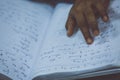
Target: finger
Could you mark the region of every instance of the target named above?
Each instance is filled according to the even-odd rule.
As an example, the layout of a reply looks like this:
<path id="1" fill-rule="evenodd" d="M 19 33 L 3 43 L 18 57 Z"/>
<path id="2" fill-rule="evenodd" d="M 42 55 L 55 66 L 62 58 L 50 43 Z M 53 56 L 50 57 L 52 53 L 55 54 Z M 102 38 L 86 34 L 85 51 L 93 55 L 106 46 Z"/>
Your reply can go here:
<path id="1" fill-rule="evenodd" d="M 110 2 L 110 0 L 105 0 L 103 1 L 105 9 L 107 10 L 109 6 Z"/>
<path id="2" fill-rule="evenodd" d="M 86 24 L 84 16 L 81 14 L 79 14 L 76 18 L 77 23 L 80 28 L 83 35 L 87 43 L 87 44 L 91 44 L 93 41 L 93 40 L 90 33 L 89 28 Z"/>
<path id="3" fill-rule="evenodd" d="M 76 24 L 75 20 L 70 14 L 66 23 L 67 36 L 69 36 L 69 37 L 73 35 Z"/>
<path id="4" fill-rule="evenodd" d="M 94 36 L 95 36 L 99 35 L 99 31 L 96 17 L 92 8 L 87 8 L 86 12 L 85 13 L 85 17 L 86 21 L 88 24 L 88 25 L 92 32 Z"/>
<path id="5" fill-rule="evenodd" d="M 93 40 L 90 34 L 90 32 L 87 26 L 87 25 L 82 24 L 81 27 L 82 25 L 81 30 L 81 31 L 87 43 L 88 44 L 92 44 L 93 42 Z"/>
<path id="6" fill-rule="evenodd" d="M 95 6 L 97 10 L 102 18 L 104 22 L 108 21 L 108 19 L 109 19 L 106 11 L 103 5 L 102 6 L 102 2 L 98 3 L 95 5 Z"/>
<path id="7" fill-rule="evenodd" d="M 100 16 L 98 12 L 94 9 L 93 8 L 95 16 L 97 19 L 101 17 Z"/>
<path id="8" fill-rule="evenodd" d="M 67 29 L 65 30 L 68 30 L 69 24 L 72 20 L 73 14 L 74 11 L 72 10 L 74 10 L 73 7 L 72 7 L 69 13 L 68 18 L 66 22 L 65 28 Z"/>
<path id="9" fill-rule="evenodd" d="M 100 18 L 100 14 L 99 13 L 94 5 L 91 5 L 91 7 L 94 12 L 94 14 L 97 19 Z"/>

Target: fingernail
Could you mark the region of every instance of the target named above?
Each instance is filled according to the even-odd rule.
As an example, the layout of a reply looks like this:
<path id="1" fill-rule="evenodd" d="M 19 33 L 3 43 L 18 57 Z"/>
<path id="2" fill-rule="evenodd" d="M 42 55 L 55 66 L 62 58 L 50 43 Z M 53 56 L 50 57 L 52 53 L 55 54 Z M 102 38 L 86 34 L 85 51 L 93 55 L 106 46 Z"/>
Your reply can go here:
<path id="1" fill-rule="evenodd" d="M 93 42 L 94 41 L 90 38 L 88 38 L 87 41 L 88 44 L 92 44 Z"/>
<path id="2" fill-rule="evenodd" d="M 93 36 L 98 36 L 99 35 L 99 31 L 97 30 L 95 30 L 93 34 L 95 35 Z"/>
<path id="3" fill-rule="evenodd" d="M 69 31 L 67 33 L 68 38 L 69 37 L 73 34 Z"/>
<path id="4" fill-rule="evenodd" d="M 106 16 L 104 16 L 103 19 L 105 22 L 108 21 L 108 17 Z"/>

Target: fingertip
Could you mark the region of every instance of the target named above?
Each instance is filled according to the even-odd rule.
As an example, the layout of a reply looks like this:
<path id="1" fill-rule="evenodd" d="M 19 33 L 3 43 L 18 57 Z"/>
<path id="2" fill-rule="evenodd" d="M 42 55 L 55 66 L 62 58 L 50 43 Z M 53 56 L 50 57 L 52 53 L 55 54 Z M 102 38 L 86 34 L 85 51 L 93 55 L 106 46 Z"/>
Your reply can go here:
<path id="1" fill-rule="evenodd" d="M 73 32 L 69 31 L 67 31 L 67 36 L 70 37 L 72 36 Z"/>
<path id="2" fill-rule="evenodd" d="M 103 16 L 103 21 L 106 22 L 110 19 L 109 18 L 108 16 Z"/>
<path id="3" fill-rule="evenodd" d="M 98 36 L 100 32 L 97 30 L 96 29 L 93 33 L 94 36 Z"/>
<path id="4" fill-rule="evenodd" d="M 87 40 L 87 44 L 92 44 L 93 43 L 93 39 L 89 38 Z"/>

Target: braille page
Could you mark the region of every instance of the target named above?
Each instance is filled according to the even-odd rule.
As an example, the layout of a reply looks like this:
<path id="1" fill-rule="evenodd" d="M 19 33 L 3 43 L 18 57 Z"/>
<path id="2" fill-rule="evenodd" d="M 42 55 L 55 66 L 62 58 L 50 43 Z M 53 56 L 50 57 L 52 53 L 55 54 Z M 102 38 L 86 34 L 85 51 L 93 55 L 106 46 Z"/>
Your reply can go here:
<path id="1" fill-rule="evenodd" d="M 0 73 L 1 73 L 9 77 L 13 80 L 31 80 L 29 79 L 28 79 L 30 75 L 30 71 L 32 70 L 34 59 L 37 53 L 39 48 L 41 45 L 41 41 L 44 35 L 45 30 L 48 24 L 50 17 L 52 14 L 53 9 L 49 6 L 43 4 L 39 4 L 26 0 L 3 0 L 1 1 L 0 2 Z"/>
<path id="2" fill-rule="evenodd" d="M 36 76 L 41 75 L 43 75 L 58 72 L 63 72 L 82 71 L 87 70 L 96 69 L 100 67 L 104 67 L 109 65 L 113 65 L 117 63 L 120 59 L 120 54 L 118 49 L 115 48 L 117 47 L 112 47 L 115 43 L 117 44 L 114 39 L 120 40 L 119 36 L 120 30 L 119 24 L 120 26 L 120 15 L 119 17 L 120 11 L 119 13 L 120 5 L 119 7 L 120 0 L 114 0 L 111 5 L 109 14 L 110 18 L 110 21 L 106 23 L 105 23 L 100 20 L 99 21 L 99 27 L 101 32 L 99 36 L 95 38 L 95 40 L 93 44 L 91 45 L 87 45 L 85 41 L 81 32 L 79 31 L 71 37 L 70 38 L 66 36 L 65 24 L 68 16 L 69 11 L 72 5 L 62 4 L 60 4 L 56 7 L 55 12 L 53 16 L 53 21 L 52 19 L 51 24 L 46 37 L 43 48 L 42 48 L 40 53 L 38 57 L 36 69 Z"/>

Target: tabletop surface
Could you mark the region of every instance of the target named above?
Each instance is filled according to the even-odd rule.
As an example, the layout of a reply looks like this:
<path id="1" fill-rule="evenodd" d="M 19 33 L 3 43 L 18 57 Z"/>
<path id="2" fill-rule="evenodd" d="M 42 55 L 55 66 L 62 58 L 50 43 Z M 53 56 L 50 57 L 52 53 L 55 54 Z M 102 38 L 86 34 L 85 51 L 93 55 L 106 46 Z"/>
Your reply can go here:
<path id="1" fill-rule="evenodd" d="M 82 79 L 75 79 L 78 80 L 120 80 L 120 73 L 118 74 L 114 74 L 102 76 L 94 77 Z"/>

